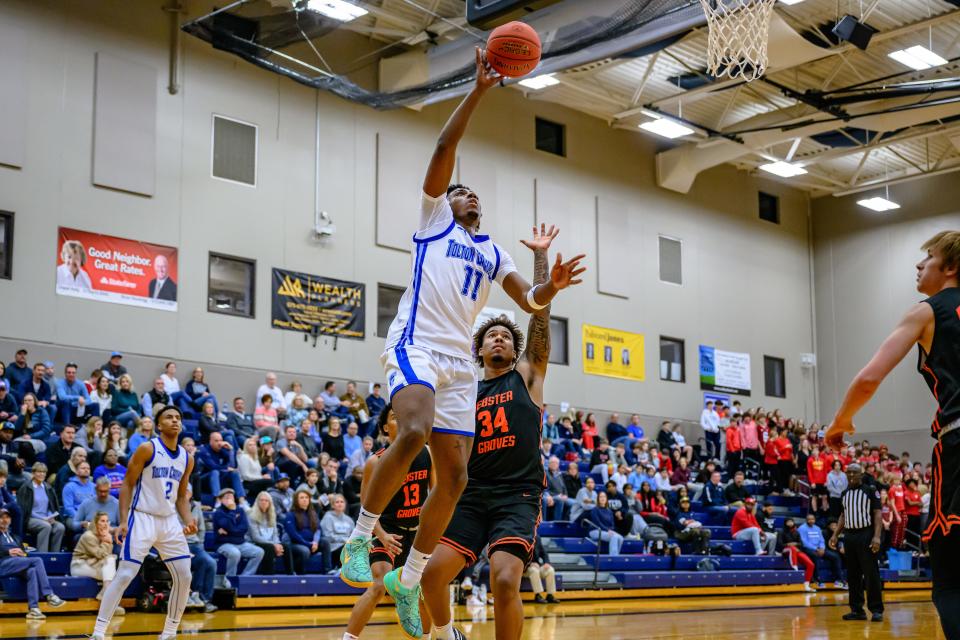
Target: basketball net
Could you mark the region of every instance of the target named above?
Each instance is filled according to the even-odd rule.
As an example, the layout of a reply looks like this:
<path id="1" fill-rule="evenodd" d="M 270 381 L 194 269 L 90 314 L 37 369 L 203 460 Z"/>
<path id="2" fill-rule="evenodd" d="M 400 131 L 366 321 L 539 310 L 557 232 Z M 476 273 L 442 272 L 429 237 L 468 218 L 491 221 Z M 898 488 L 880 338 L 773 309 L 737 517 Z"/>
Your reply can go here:
<path id="1" fill-rule="evenodd" d="M 709 34 L 708 38 L 707 69 L 710 75 L 717 78 L 726 76 L 732 79 L 754 80 L 762 76 L 766 70 L 768 61 L 767 49 L 773 8 L 776 0 L 700 0 L 707 18 Z"/>

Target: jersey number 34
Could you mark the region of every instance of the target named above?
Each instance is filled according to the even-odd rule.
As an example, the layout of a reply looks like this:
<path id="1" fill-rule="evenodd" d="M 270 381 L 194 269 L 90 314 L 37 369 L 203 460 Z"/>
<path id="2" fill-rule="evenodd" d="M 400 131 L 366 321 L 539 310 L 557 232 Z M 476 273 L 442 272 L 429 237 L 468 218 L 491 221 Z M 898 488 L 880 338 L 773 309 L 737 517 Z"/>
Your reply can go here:
<path id="1" fill-rule="evenodd" d="M 477 414 L 477 419 L 482 425 L 482 429 L 479 435 L 484 438 L 492 436 L 495 430 L 499 430 L 502 433 L 509 433 L 509 424 L 506 418 L 504 407 L 499 407 L 495 417 L 492 416 L 491 411 L 487 410 L 481 412 Z"/>

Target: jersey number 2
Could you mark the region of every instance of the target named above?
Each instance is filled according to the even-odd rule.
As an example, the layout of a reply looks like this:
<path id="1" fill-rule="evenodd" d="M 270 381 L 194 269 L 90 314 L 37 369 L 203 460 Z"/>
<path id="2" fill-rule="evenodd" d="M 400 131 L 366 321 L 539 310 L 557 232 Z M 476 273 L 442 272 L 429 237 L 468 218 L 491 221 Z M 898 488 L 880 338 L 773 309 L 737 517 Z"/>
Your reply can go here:
<path id="1" fill-rule="evenodd" d="M 420 487 L 417 483 L 413 485 L 406 485 L 403 487 L 405 500 L 404 501 L 404 507 L 409 507 L 418 505 L 420 501 Z"/>
<path id="2" fill-rule="evenodd" d="M 479 289 L 484 273 L 470 265 L 470 264 L 465 265 L 466 277 L 461 292 L 464 297 L 469 295 L 473 302 L 477 300 Z M 475 280 L 471 290 L 471 280 Z"/>
<path id="3" fill-rule="evenodd" d="M 495 429 L 505 433 L 509 433 L 509 425 L 505 415 L 504 407 L 499 407 L 495 417 L 492 416 L 490 411 L 483 411 L 477 414 L 477 419 L 482 423 L 483 427 L 479 436 L 486 438 L 492 436 Z"/>
<path id="4" fill-rule="evenodd" d="M 171 497 L 172 490 L 174 485 L 172 481 L 166 481 L 165 484 L 166 489 L 165 492 L 165 499 L 169 500 Z"/>

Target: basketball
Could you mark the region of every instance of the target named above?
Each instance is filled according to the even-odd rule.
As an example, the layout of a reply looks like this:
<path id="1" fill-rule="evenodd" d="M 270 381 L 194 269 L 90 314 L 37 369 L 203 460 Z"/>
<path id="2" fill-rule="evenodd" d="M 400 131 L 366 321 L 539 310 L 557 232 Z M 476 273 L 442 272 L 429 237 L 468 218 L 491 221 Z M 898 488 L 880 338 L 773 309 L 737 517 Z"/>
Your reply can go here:
<path id="1" fill-rule="evenodd" d="M 541 42 L 537 33 L 532 27 L 522 22 L 514 21 L 496 28 L 491 33 L 487 42 L 486 52 L 487 60 L 492 68 L 503 76 L 512 77 L 522 77 L 534 69 L 539 63 L 541 55 Z"/>

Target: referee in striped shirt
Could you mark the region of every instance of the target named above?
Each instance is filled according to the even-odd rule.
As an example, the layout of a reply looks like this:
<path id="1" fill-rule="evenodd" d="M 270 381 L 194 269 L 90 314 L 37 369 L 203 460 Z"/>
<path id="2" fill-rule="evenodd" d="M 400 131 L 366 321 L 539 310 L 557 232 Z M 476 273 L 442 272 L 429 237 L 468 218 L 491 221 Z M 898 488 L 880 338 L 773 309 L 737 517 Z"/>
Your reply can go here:
<path id="1" fill-rule="evenodd" d="M 883 622 L 882 582 L 880 577 L 878 555 L 881 545 L 882 522 L 879 491 L 874 485 L 863 483 L 863 473 L 860 464 L 852 463 L 847 467 L 848 488 L 841 494 L 842 511 L 836 531 L 828 542 L 832 549 L 837 549 L 839 534 L 844 534 L 844 555 L 848 576 L 850 613 L 844 615 L 843 620 L 867 620 L 864 609 L 864 588 L 867 593 L 867 606 L 872 614 L 871 621 Z"/>

